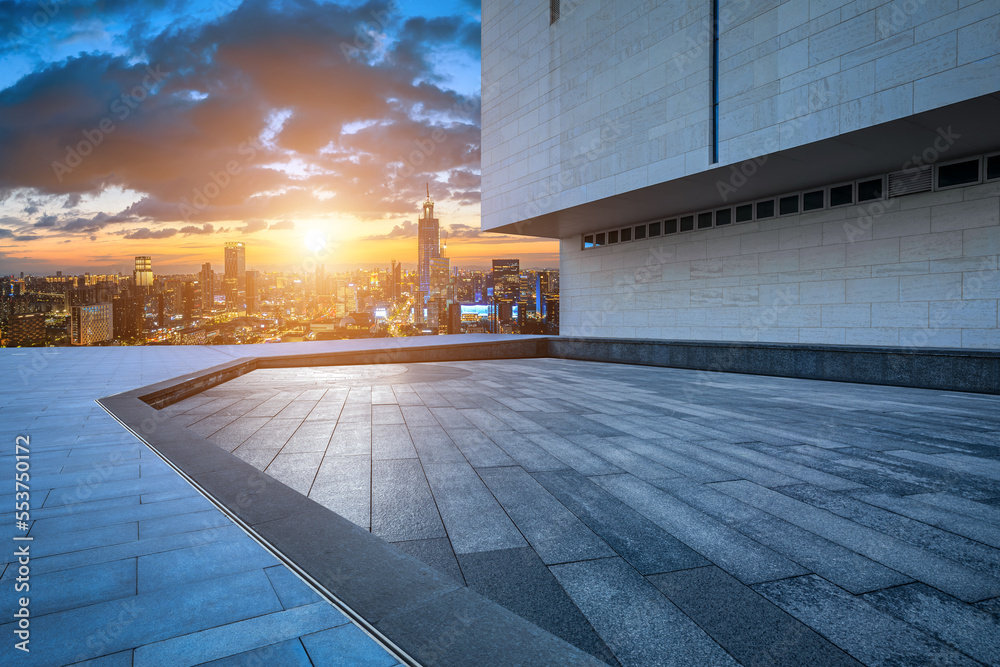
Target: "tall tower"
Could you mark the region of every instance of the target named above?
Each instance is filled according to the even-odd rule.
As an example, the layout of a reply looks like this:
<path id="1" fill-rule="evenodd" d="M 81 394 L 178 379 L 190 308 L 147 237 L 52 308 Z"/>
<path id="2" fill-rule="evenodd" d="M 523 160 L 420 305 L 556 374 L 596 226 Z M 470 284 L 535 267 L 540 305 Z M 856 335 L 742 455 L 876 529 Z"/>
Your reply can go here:
<path id="1" fill-rule="evenodd" d="M 203 263 L 199 281 L 200 283 L 202 300 L 201 305 L 202 315 L 210 314 L 214 306 L 214 286 L 215 274 L 211 267 L 211 263 Z"/>
<path id="2" fill-rule="evenodd" d="M 440 231 L 438 219 L 434 217 L 434 205 L 430 198 L 428 184 L 427 189 L 427 198 L 423 205 L 422 215 L 418 221 L 418 268 L 419 290 L 425 295 L 430 293 L 431 260 L 440 256 Z"/>
<path id="3" fill-rule="evenodd" d="M 226 310 L 233 310 L 237 309 L 238 292 L 245 287 L 245 244 L 241 242 L 225 242 L 223 290 L 226 298 Z"/>
<path id="4" fill-rule="evenodd" d="M 260 286 L 259 273 L 254 270 L 246 271 L 246 311 L 247 315 L 256 314 L 259 310 L 259 296 Z"/>
<path id="5" fill-rule="evenodd" d="M 134 272 L 133 274 L 135 286 L 143 288 L 147 290 L 151 288 L 153 284 L 153 274 L 150 256 L 135 256 L 134 261 Z"/>

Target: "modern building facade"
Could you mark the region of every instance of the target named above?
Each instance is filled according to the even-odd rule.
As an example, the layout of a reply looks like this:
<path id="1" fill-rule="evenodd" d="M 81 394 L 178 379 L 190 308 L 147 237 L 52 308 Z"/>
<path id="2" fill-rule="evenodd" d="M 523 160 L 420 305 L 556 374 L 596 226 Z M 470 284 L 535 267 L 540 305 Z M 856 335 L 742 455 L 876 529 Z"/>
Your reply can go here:
<path id="1" fill-rule="evenodd" d="M 226 301 L 226 310 L 231 311 L 239 309 L 239 292 L 245 289 L 245 244 L 241 242 L 226 242 L 224 249 L 224 262 L 223 291 Z"/>
<path id="2" fill-rule="evenodd" d="M 153 284 L 153 274 L 151 256 L 135 256 L 134 261 L 134 273 L 133 271 L 134 285 L 137 287 L 148 289 L 152 288 Z"/>
<path id="3" fill-rule="evenodd" d="M 214 307 L 214 292 L 215 272 L 213 271 L 210 263 L 204 263 L 199 276 L 199 280 L 201 296 L 201 310 L 203 315 L 207 315 L 211 313 Z"/>
<path id="4" fill-rule="evenodd" d="M 423 205 L 422 215 L 418 221 L 418 271 L 419 289 L 425 295 L 430 294 L 431 286 L 431 260 L 440 256 L 440 229 L 438 219 L 434 217 L 434 205 L 430 197 L 428 188 L 428 196 Z"/>
<path id="5" fill-rule="evenodd" d="M 70 340 L 73 345 L 87 345 L 113 340 L 113 316 L 111 302 L 86 305 L 76 305 L 71 307 L 70 320 Z"/>
<path id="6" fill-rule="evenodd" d="M 994 2 L 847 2 L 693 0 L 667 3 L 597 0 L 562 3 L 483 2 L 483 230 L 560 239 L 561 334 L 604 337 L 980 348 L 1000 348 L 997 305 L 1000 287 L 1000 5 Z"/>
<path id="7" fill-rule="evenodd" d="M 245 272 L 246 288 L 246 314 L 250 315 L 258 313 L 260 309 L 259 300 L 260 288 L 261 288 L 259 271 L 249 270 Z"/>

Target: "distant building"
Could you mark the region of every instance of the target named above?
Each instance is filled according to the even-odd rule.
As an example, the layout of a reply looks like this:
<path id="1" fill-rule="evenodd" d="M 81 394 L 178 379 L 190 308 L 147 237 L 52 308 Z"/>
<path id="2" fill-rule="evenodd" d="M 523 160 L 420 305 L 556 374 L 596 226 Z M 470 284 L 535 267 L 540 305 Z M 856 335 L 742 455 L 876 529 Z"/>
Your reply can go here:
<path id="1" fill-rule="evenodd" d="M 20 347 L 41 346 L 45 345 L 47 340 L 45 320 L 46 316 L 42 313 L 31 313 L 27 314 L 14 315 L 10 320 L 8 334 L 8 347 Z"/>
<path id="2" fill-rule="evenodd" d="M 201 290 L 201 309 L 203 315 L 209 315 L 214 308 L 214 287 L 215 275 L 210 263 L 203 263 L 199 278 Z"/>
<path id="3" fill-rule="evenodd" d="M 519 259 L 495 259 L 492 262 L 493 296 L 492 302 L 496 320 L 501 328 L 513 322 L 514 318 L 514 306 L 518 303 L 521 289 Z M 519 316 L 524 308 L 518 308 Z"/>
<path id="4" fill-rule="evenodd" d="M 224 250 L 224 267 L 223 290 L 226 301 L 226 310 L 238 310 L 239 292 L 245 288 L 245 244 L 241 242 L 226 242 Z"/>
<path id="5" fill-rule="evenodd" d="M 256 314 L 259 310 L 260 274 L 254 270 L 248 270 L 245 275 L 246 281 L 246 315 Z"/>
<path id="6" fill-rule="evenodd" d="M 431 260 L 440 256 L 440 231 L 438 219 L 434 217 L 434 205 L 430 198 L 428 189 L 427 199 L 424 203 L 422 215 L 418 222 L 418 269 L 419 289 L 426 295 L 430 294 L 431 288 Z"/>
<path id="7" fill-rule="evenodd" d="M 448 305 L 447 328 L 447 334 L 455 334 L 462 333 L 462 322 L 461 305 L 458 303 L 451 303 Z"/>
<path id="8" fill-rule="evenodd" d="M 494 293 L 494 297 L 513 300 L 517 300 L 520 293 L 520 271 L 518 259 L 494 259 L 492 262 Z"/>
<path id="9" fill-rule="evenodd" d="M 183 320 L 187 322 L 193 319 L 194 314 L 198 300 L 195 285 L 192 281 L 187 281 L 183 283 L 182 300 L 182 306 Z"/>
<path id="10" fill-rule="evenodd" d="M 154 280 L 152 267 L 151 256 L 134 256 L 134 268 L 133 277 L 135 286 L 148 290 L 152 288 Z"/>
<path id="11" fill-rule="evenodd" d="M 390 279 L 391 291 L 390 298 L 394 303 L 401 297 L 401 263 L 397 262 L 393 258 Z"/>
<path id="12" fill-rule="evenodd" d="M 111 341 L 113 337 L 112 303 L 100 303 L 98 304 L 72 306 L 70 318 L 70 342 L 74 345 L 87 345 L 102 342 Z"/>
<path id="13" fill-rule="evenodd" d="M 122 293 L 112 299 L 112 317 L 114 337 L 123 342 L 137 342 L 141 340 L 145 322 L 145 299 L 139 291 L 132 291 Z"/>

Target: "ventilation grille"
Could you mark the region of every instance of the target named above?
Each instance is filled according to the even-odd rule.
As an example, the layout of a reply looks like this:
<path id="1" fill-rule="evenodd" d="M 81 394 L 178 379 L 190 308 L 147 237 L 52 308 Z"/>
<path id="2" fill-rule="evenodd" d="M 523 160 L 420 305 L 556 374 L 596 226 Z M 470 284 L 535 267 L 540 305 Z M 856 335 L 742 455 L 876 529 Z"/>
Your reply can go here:
<path id="1" fill-rule="evenodd" d="M 550 25 L 556 22 L 560 17 L 560 0 L 550 0 Z"/>
<path id="2" fill-rule="evenodd" d="M 929 191 L 932 189 L 932 169 L 929 165 L 913 169 L 909 169 L 888 174 L 888 196 L 893 197 Z"/>

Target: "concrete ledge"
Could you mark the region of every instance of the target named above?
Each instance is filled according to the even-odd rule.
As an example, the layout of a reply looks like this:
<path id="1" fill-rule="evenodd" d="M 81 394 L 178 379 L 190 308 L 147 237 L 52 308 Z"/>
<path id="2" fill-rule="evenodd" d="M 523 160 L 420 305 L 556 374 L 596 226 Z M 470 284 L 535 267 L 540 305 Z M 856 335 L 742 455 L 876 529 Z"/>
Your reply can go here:
<path id="1" fill-rule="evenodd" d="M 1000 351 L 980 350 L 761 343 L 672 341 L 657 340 L 553 337 L 548 340 L 547 356 L 579 360 L 659 366 L 718 372 L 727 372 L 798 378 L 993 394 L 1000 394 Z"/>

